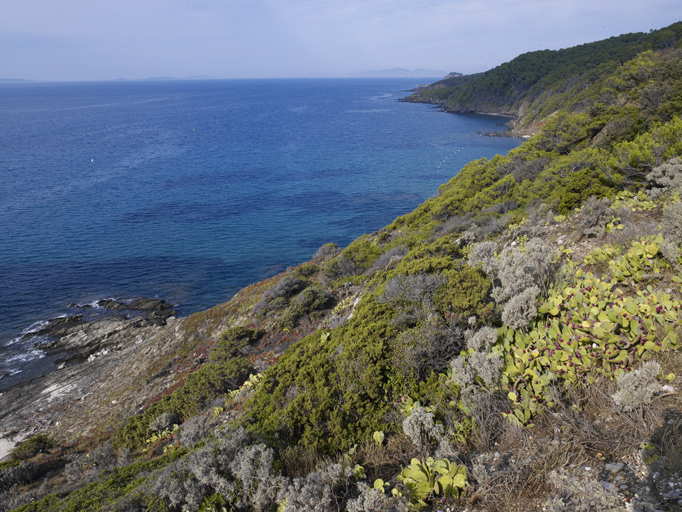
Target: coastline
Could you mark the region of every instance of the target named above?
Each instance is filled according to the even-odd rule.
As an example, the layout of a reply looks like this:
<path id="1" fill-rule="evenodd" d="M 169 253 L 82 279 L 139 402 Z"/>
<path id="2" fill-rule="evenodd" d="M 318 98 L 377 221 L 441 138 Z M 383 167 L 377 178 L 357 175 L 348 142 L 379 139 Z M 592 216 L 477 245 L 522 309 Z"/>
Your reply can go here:
<path id="1" fill-rule="evenodd" d="M 134 320 L 139 325 L 163 324 L 168 317 L 177 316 L 177 310 L 163 299 L 149 299 L 141 297 L 134 299 L 101 299 L 89 304 L 79 304 L 71 303 L 68 307 L 73 310 L 73 314 L 54 317 L 36 323 L 15 339 L 11 346 L 17 346 L 25 352 L 30 351 L 34 353 L 34 357 L 30 358 L 14 356 L 19 359 L 15 366 L 3 368 L 5 373 L 0 378 L 0 392 L 29 380 L 38 378 L 59 368 L 63 364 L 79 359 L 86 359 L 98 350 L 97 346 L 79 350 L 72 346 L 65 346 L 61 339 L 78 331 L 91 331 L 103 324 Z"/>
<path id="2" fill-rule="evenodd" d="M 18 442 L 49 427 L 52 433 L 64 438 L 84 435 L 104 422 L 134 414 L 140 403 L 130 404 L 130 397 L 121 401 L 108 397 L 135 382 L 139 384 L 147 380 L 154 385 L 145 393 L 144 385 L 135 391 L 142 402 L 148 400 L 150 391 L 162 388 L 165 376 L 140 378 L 151 365 L 157 363 L 157 357 L 174 345 L 163 341 L 173 336 L 172 328 L 181 321 L 172 316 L 159 320 L 157 311 L 133 318 L 111 317 L 81 323 L 68 329 L 67 333 L 53 341 L 46 350 L 61 355 L 59 367 L 36 377 L 11 385 L 0 392 L 0 461 L 4 458 Z M 105 407 L 107 403 L 117 407 Z"/>

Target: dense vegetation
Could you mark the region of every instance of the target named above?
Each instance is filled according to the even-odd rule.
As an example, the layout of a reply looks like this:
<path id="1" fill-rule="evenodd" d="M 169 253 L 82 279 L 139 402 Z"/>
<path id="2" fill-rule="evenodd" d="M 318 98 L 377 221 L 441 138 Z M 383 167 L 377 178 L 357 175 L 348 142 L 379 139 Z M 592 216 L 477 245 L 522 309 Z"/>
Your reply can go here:
<path id="1" fill-rule="evenodd" d="M 520 510 L 614 510 L 628 502 L 639 508 L 666 506 L 666 496 L 651 506 L 649 494 L 632 486 L 616 494 L 583 469 L 625 460 L 633 471 L 655 471 L 662 482 L 682 481 L 682 400 L 675 389 L 681 384 L 682 258 L 682 23 L 648 34 L 631 34 L 558 52 L 533 52 L 468 81 L 459 79 L 456 89 L 434 88 L 423 99 L 452 102 L 463 109 L 514 109 L 527 102 L 530 121 L 542 120 L 543 130 L 507 155 L 470 162 L 431 199 L 378 232 L 361 237 L 342 250 L 332 244 L 321 247 L 311 262 L 289 270 L 259 289 L 228 321 L 230 327 L 214 339 L 210 358 L 162 397 L 118 427 L 110 440 L 88 448 L 44 436 L 25 442 L 0 469 L 3 510 L 183 510 L 380 511 L 425 509 L 436 505 L 486 510 L 508 510 L 511 502 Z M 290 343 L 283 355 L 274 357 L 273 346 Z M 265 360 L 270 367 L 260 375 L 255 371 Z"/>
<path id="2" fill-rule="evenodd" d="M 425 101 L 441 104 L 450 111 L 467 112 L 503 112 L 524 117 L 525 121 L 540 120 L 557 110 L 570 111 L 583 110 L 588 106 L 600 100 L 599 96 L 608 94 L 608 81 L 614 79 L 613 74 L 620 66 L 646 51 L 662 51 L 675 47 L 682 33 L 682 23 L 677 23 L 663 29 L 645 33 L 627 34 L 605 40 L 556 51 L 545 50 L 526 53 L 487 72 L 469 77 L 456 77 L 437 82 L 410 98 L 411 101 Z"/>

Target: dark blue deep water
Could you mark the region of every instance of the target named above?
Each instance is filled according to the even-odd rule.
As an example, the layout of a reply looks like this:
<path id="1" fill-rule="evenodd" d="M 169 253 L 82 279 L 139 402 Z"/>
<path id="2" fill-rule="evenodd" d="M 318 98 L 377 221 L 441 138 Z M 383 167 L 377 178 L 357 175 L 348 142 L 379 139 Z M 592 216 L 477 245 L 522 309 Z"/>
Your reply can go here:
<path id="1" fill-rule="evenodd" d="M 416 84 L 410 79 L 262 80 L 20 84 L 0 84 L 0 377 L 21 370 L 27 358 L 39 356 L 16 337 L 42 319 L 79 312 L 68 307 L 69 303 L 88 303 L 101 298 L 159 297 L 175 303 L 183 316 L 227 300 L 241 287 L 309 259 L 319 246 L 330 241 L 345 245 L 363 233 L 374 231 L 417 206 L 470 160 L 505 152 L 520 144 L 515 139 L 483 137 L 477 133 L 501 130 L 503 119 L 488 116 L 443 114 L 430 106 L 397 102 Z"/>

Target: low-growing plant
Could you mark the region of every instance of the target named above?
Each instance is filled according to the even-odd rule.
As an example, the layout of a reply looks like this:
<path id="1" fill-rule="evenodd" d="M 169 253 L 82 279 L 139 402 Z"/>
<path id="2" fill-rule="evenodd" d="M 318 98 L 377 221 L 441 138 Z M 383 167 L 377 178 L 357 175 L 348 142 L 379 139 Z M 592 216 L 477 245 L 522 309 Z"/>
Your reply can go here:
<path id="1" fill-rule="evenodd" d="M 614 402 L 625 411 L 630 411 L 638 409 L 651 403 L 653 396 L 661 390 L 662 386 L 658 381 L 656 377 L 661 373 L 661 367 L 656 361 L 648 361 L 640 367 L 629 372 L 621 375 L 616 379 L 617 387 L 617 392 L 611 396 Z"/>
<path id="2" fill-rule="evenodd" d="M 615 492 L 607 490 L 593 477 L 589 475 L 572 475 L 562 468 L 548 474 L 548 480 L 554 491 L 554 495 L 546 500 L 543 504 L 543 510 L 550 512 L 572 512 L 596 510 L 607 512 L 616 512 L 627 508 L 623 497 Z"/>
<path id="3" fill-rule="evenodd" d="M 310 284 L 308 280 L 289 275 L 283 278 L 271 288 L 265 291 L 262 296 L 262 300 L 253 306 L 252 311 L 258 315 L 265 315 L 268 311 L 281 309 L 285 307 L 289 304 L 289 299 L 303 290 Z"/>
<path id="4" fill-rule="evenodd" d="M 356 275 L 363 271 L 352 260 L 340 254 L 339 256 L 330 261 L 323 269 L 323 275 L 326 277 L 327 281 L 335 281 Z"/>
<path id="5" fill-rule="evenodd" d="M 168 412 L 164 412 L 152 420 L 149 427 L 151 431 L 157 432 L 166 430 L 172 427 L 173 425 L 178 424 L 179 420 L 177 414 Z"/>
<path id="6" fill-rule="evenodd" d="M 651 187 L 648 194 L 654 199 L 663 194 L 669 192 L 678 192 L 682 193 L 682 158 L 676 157 L 654 168 L 646 177 Z"/>
<path id="7" fill-rule="evenodd" d="M 124 447 L 134 450 L 145 446 L 145 441 L 152 436 L 151 422 L 164 413 L 175 414 L 181 423 L 198 413 L 213 401 L 241 385 L 252 371 L 242 351 L 247 345 L 260 337 L 261 333 L 257 330 L 240 327 L 234 327 L 224 331 L 211 352 L 211 362 L 205 363 L 195 372 L 187 376 L 182 386 L 169 395 L 163 396 L 159 401 L 152 404 L 141 414 L 129 418 L 116 434 L 114 444 L 118 448 Z"/>
<path id="8" fill-rule="evenodd" d="M 416 274 L 412 275 L 401 275 L 394 277 L 387 282 L 384 287 L 384 293 L 376 299 L 379 302 L 392 304 L 398 307 L 407 307 L 417 305 L 426 302 L 428 306 L 433 296 L 440 286 L 444 284 L 445 279 L 439 275 L 429 274 Z"/>
<path id="9" fill-rule="evenodd" d="M 257 374 L 250 374 L 248 379 L 237 389 L 230 391 L 226 394 L 226 401 L 230 401 L 245 396 L 246 394 L 253 393 L 257 389 L 261 382 L 263 376 L 261 372 Z"/>
<path id="10" fill-rule="evenodd" d="M 154 433 L 151 437 L 146 440 L 147 447 L 143 449 L 143 452 L 147 452 L 150 448 L 153 450 L 159 446 L 170 441 L 179 428 L 179 425 L 176 424 L 171 427 L 169 427 L 162 431 L 158 431 Z M 166 451 L 164 446 L 164 453 Z"/>
<path id="11" fill-rule="evenodd" d="M 490 297 L 491 286 L 483 273 L 478 269 L 466 267 L 460 270 L 446 270 L 441 274 L 448 281 L 440 287 L 435 299 L 437 308 L 441 315 L 446 318 L 456 316 L 467 318 L 475 315 L 483 325 L 494 320 L 494 305 Z"/>
<path id="12" fill-rule="evenodd" d="M 620 251 L 617 247 L 607 244 L 603 244 L 605 245 L 597 247 L 585 256 L 584 261 L 585 264 L 595 264 L 612 260 L 618 255 Z"/>
<path id="13" fill-rule="evenodd" d="M 611 207 L 614 211 L 624 208 L 634 211 L 648 211 L 652 210 L 656 207 L 656 203 L 651 200 L 644 192 L 632 192 L 628 190 L 621 190 L 614 197 Z"/>
<path id="14" fill-rule="evenodd" d="M 611 219 L 613 215 L 613 211 L 610 207 L 611 201 L 607 198 L 598 199 L 592 195 L 577 212 L 579 212 L 574 221 L 575 227 L 584 235 L 590 237 L 602 237 L 606 231 L 607 224 Z"/>
<path id="15" fill-rule="evenodd" d="M 271 301 L 277 298 L 283 297 L 284 298 L 288 298 L 298 293 L 306 287 L 308 283 L 304 280 L 293 276 L 286 276 L 271 288 L 267 290 L 263 293 L 263 300 Z"/>
<path id="16" fill-rule="evenodd" d="M 453 497 L 458 497 L 463 494 L 468 484 L 466 466 L 452 463 L 447 459 L 441 459 L 435 460 L 430 457 L 423 461 L 415 458 L 411 460 L 410 466 L 404 469 L 398 477 L 407 490 L 406 495 L 413 506 L 418 510 L 428 505 L 427 501 L 440 496 L 446 499 Z"/>
<path id="17" fill-rule="evenodd" d="M 294 270 L 294 275 L 303 279 L 309 278 L 319 272 L 320 267 L 313 263 L 308 263 L 300 266 Z"/>
<path id="18" fill-rule="evenodd" d="M 504 365 L 504 361 L 501 355 L 495 351 L 486 352 L 476 351 L 471 351 L 467 354 L 463 354 L 451 361 L 450 370 L 450 378 L 459 385 L 463 393 L 474 392 L 480 387 L 492 390 L 499 384 L 500 376 L 500 372 Z"/>
<path id="19" fill-rule="evenodd" d="M 406 246 L 399 246 L 390 249 L 379 256 L 366 271 L 366 275 L 370 275 L 378 271 L 383 270 L 392 262 L 395 264 L 403 258 L 409 251 Z"/>
<path id="20" fill-rule="evenodd" d="M 280 504 L 277 512 L 297 512 L 301 511 L 318 512 L 327 512 L 331 510 L 343 510 L 343 506 L 350 495 L 354 478 L 354 472 L 352 468 L 335 463 L 331 463 L 309 474 L 305 477 L 295 479 L 287 486 L 282 488 L 278 493 L 277 500 Z"/>
<path id="21" fill-rule="evenodd" d="M 682 242 L 682 202 L 676 201 L 667 206 L 664 210 L 661 220 L 661 230 L 666 239 L 678 247 Z"/>
<path id="22" fill-rule="evenodd" d="M 67 494 L 61 492 L 57 494 L 51 494 L 18 508 L 16 512 L 52 512 L 63 511 L 100 510 L 106 505 L 114 509 L 125 510 L 145 509 L 164 512 L 168 510 L 167 504 L 162 502 L 159 497 L 141 491 L 157 471 L 188 454 L 186 449 L 179 449 L 151 460 L 138 462 L 103 473 L 99 479 Z"/>
<path id="23" fill-rule="evenodd" d="M 488 352 L 491 348 L 491 347 L 497 343 L 499 335 L 497 330 L 486 325 L 474 333 L 467 339 L 467 349 L 475 351 L 481 350 L 484 352 Z"/>
<path id="24" fill-rule="evenodd" d="M 351 243 L 342 251 L 341 255 L 352 261 L 355 265 L 363 270 L 367 270 L 382 254 L 382 250 L 377 244 L 372 242 L 367 235 L 363 235 Z"/>
<path id="25" fill-rule="evenodd" d="M 679 320 L 681 303 L 666 293 L 656 292 L 649 286 L 634 297 L 620 295 L 614 292 L 615 281 L 607 282 L 576 269 L 576 284 L 553 292 L 539 309 L 540 316 L 529 333 L 503 329 L 503 343 L 506 361 L 502 382 L 507 387 L 513 410 L 507 417 L 522 424 L 527 423 L 545 404 L 551 406 L 555 400 L 544 393 L 553 382 L 567 382 L 573 385 L 592 383 L 599 374 L 614 378 L 624 373 L 648 354 L 678 346 L 678 338 L 673 326 Z"/>
<path id="26" fill-rule="evenodd" d="M 394 397 L 404 392 L 407 385 L 403 377 L 391 364 L 393 347 L 390 342 L 398 332 L 392 321 L 395 313 L 391 306 L 377 302 L 373 294 L 369 293 L 364 296 L 355 309 L 352 319 L 334 331 L 323 330 L 315 332 L 292 345 L 280 358 L 277 364 L 266 371 L 258 390 L 245 406 L 246 412 L 244 418 L 251 429 L 279 448 L 298 443 L 308 446 L 314 446 L 323 454 L 346 449 L 359 440 L 370 439 L 375 430 L 391 431 L 386 415 L 392 408 Z M 322 332 L 331 334 L 325 342 L 321 342 Z"/>
<path id="27" fill-rule="evenodd" d="M 627 252 L 610 261 L 609 264 L 612 277 L 618 281 L 628 281 L 639 282 L 643 280 L 645 276 L 653 274 L 656 275 L 661 273 L 661 261 L 656 257 L 659 253 L 659 244 L 664 242 L 663 236 L 659 235 L 652 240 L 635 241 Z"/>
<path id="28" fill-rule="evenodd" d="M 235 458 L 229 465 L 229 469 L 234 477 L 240 484 L 235 496 L 231 501 L 234 506 L 250 506 L 252 510 L 258 512 L 270 510 L 274 507 L 279 490 L 287 483 L 286 479 L 274 473 L 274 453 L 272 449 L 263 444 L 258 444 L 242 448 Z"/>
<path id="29" fill-rule="evenodd" d="M 14 485 L 24 485 L 34 481 L 39 474 L 39 467 L 35 462 L 23 460 L 15 465 L 8 465 L 1 469 L 0 470 L 0 491 L 8 489 Z"/>
<path id="30" fill-rule="evenodd" d="M 444 435 L 445 430 L 442 424 L 436 422 L 435 415 L 430 411 L 416 405 L 402 423 L 403 431 L 411 440 L 416 447 L 421 450 L 433 442 L 441 443 L 446 441 Z"/>
<path id="31" fill-rule="evenodd" d="M 163 498 L 174 509 L 197 510 L 207 497 L 220 493 L 227 501 L 239 508 L 243 505 L 242 499 L 244 495 L 230 466 L 238 460 L 238 456 L 248 444 L 248 437 L 243 429 L 221 429 L 216 431 L 203 447 L 191 452 L 184 457 L 176 459 L 164 468 L 152 475 L 145 484 L 144 492 Z M 269 466 L 265 464 L 264 469 L 269 470 Z"/>
<path id="32" fill-rule="evenodd" d="M 541 290 L 536 286 L 531 286 L 520 293 L 511 297 L 504 307 L 502 314 L 502 322 L 511 328 L 517 330 L 526 330 L 531 322 L 537 315 L 537 300 Z"/>
<path id="33" fill-rule="evenodd" d="M 349 512 L 408 512 L 409 508 L 409 504 L 405 499 L 400 496 L 387 494 L 383 487 L 383 481 L 377 480 L 381 482 L 380 489 L 376 487 L 371 487 L 363 482 L 359 482 L 357 486 L 359 493 L 358 497 L 347 502 L 346 509 Z"/>
<path id="34" fill-rule="evenodd" d="M 392 343 L 394 350 L 393 364 L 407 381 L 421 381 L 427 379 L 430 374 L 443 372 L 447 367 L 451 358 L 462 350 L 464 343 L 464 330 L 458 325 L 445 325 L 436 323 L 432 318 L 431 321 L 424 321 L 413 328 L 404 330 L 398 334 Z M 404 313 L 396 317 L 395 324 L 400 326 L 403 322 L 418 321 L 418 317 L 408 317 Z"/>

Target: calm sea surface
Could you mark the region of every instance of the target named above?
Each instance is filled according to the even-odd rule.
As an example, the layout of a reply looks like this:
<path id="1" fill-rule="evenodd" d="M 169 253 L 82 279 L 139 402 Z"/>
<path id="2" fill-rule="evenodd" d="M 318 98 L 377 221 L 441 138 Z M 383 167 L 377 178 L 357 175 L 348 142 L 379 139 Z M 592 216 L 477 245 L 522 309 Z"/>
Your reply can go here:
<path id="1" fill-rule="evenodd" d="M 514 139 L 484 137 L 476 133 L 502 130 L 500 117 L 444 114 L 429 106 L 397 102 L 417 83 L 410 79 L 312 79 L 306 80 L 264 80 L 0 84 L 0 388 L 29 374 L 31 366 L 54 364 L 17 337 L 45 319 L 79 312 L 68 303 L 90 303 L 102 298 L 161 297 L 177 305 L 182 316 L 228 300 L 239 288 L 307 260 L 325 242 L 348 243 L 361 234 L 376 230 L 417 206 L 472 159 L 504 153 L 520 144 Z"/>

